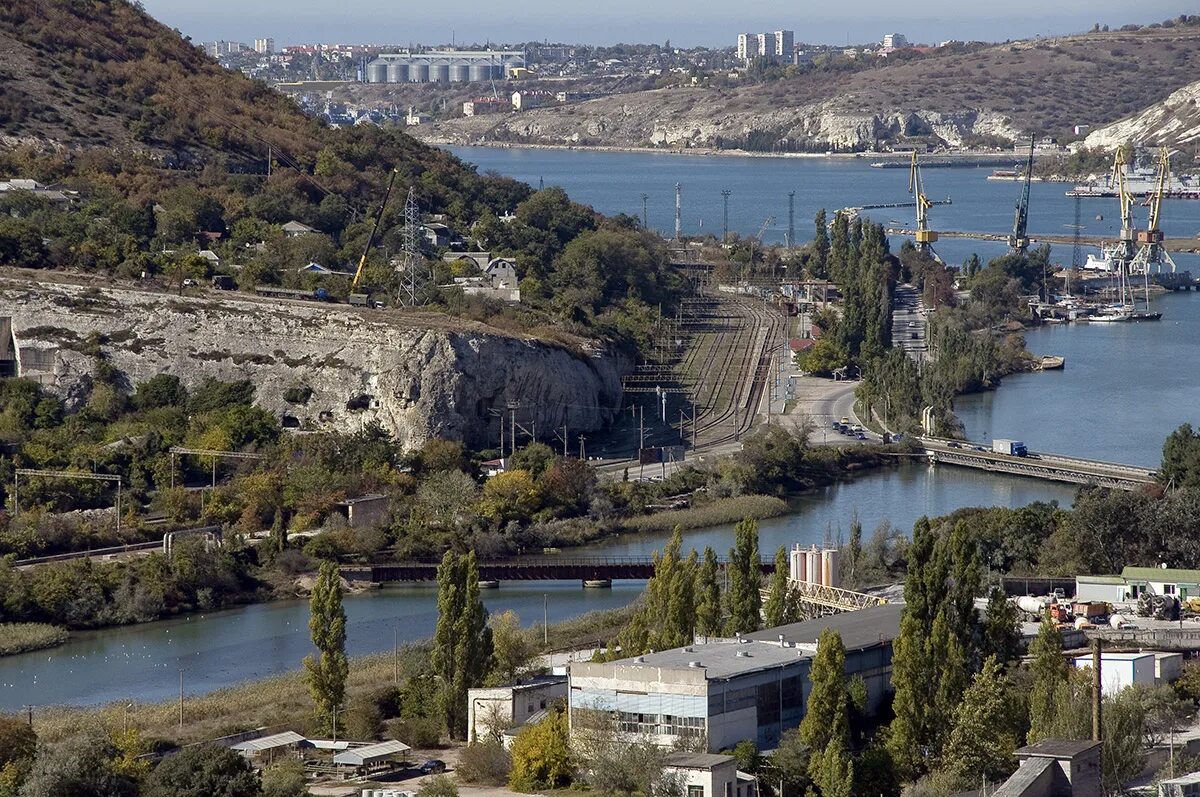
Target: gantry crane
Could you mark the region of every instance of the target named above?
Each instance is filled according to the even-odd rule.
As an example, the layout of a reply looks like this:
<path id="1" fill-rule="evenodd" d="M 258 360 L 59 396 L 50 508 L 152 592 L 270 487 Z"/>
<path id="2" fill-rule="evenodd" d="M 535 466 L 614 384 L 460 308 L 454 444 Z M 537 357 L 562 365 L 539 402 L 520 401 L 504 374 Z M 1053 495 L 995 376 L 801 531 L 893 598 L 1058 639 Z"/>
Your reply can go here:
<path id="1" fill-rule="evenodd" d="M 1131 271 L 1139 273 L 1148 273 L 1151 264 L 1156 264 L 1161 273 L 1164 264 L 1169 265 L 1172 274 L 1176 271 L 1175 263 L 1163 246 L 1164 236 L 1160 226 L 1162 203 L 1169 186 L 1170 174 L 1170 156 L 1167 148 L 1162 148 L 1159 153 L 1155 187 L 1150 203 L 1149 210 L 1148 229 L 1136 231 L 1136 241 L 1139 249 L 1131 262 Z"/>
<path id="2" fill-rule="evenodd" d="M 1123 144 L 1116 150 L 1110 180 L 1119 200 L 1121 226 L 1118 243 L 1113 254 L 1120 262 L 1122 270 L 1128 267 L 1134 256 L 1135 250 L 1134 232 L 1132 211 L 1133 199 L 1128 189 L 1126 178 L 1126 163 L 1128 159 L 1127 150 Z"/>
<path id="3" fill-rule="evenodd" d="M 398 169 L 393 169 L 391 173 L 383 199 L 376 213 L 372 229 L 360 260 L 350 288 L 351 293 L 356 291 L 363 276 L 367 258 L 374 243 L 384 211 L 393 188 Z"/>
<path id="4" fill-rule="evenodd" d="M 1009 247 L 1014 254 L 1024 256 L 1028 250 L 1029 240 L 1027 234 L 1028 216 L 1034 158 L 1034 148 L 1035 138 L 1031 135 L 1031 139 L 1023 187 L 1019 202 L 1016 207 L 1013 231 L 1008 240 Z"/>
<path id="5" fill-rule="evenodd" d="M 908 192 L 914 195 L 916 210 L 916 224 L 915 239 L 917 248 L 920 252 L 940 260 L 932 248 L 932 244 L 938 240 L 938 234 L 929 228 L 929 210 L 934 205 L 924 192 L 922 184 L 917 152 L 913 150 L 909 178 Z"/>

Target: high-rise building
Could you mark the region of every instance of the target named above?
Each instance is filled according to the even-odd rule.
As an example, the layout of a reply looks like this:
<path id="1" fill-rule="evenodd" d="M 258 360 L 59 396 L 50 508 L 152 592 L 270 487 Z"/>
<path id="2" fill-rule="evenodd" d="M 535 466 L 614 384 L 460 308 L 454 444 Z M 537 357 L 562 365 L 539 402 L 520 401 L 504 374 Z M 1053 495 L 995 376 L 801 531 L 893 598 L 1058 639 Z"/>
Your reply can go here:
<path id="1" fill-rule="evenodd" d="M 884 35 L 882 41 L 882 47 L 886 50 L 902 49 L 910 45 L 905 35 L 898 33 L 890 33 Z"/>
<path id="2" fill-rule="evenodd" d="M 275 48 L 275 43 L 273 38 L 259 38 L 254 41 L 254 51 L 261 54 L 269 54 L 274 52 Z"/>
<path id="3" fill-rule="evenodd" d="M 779 30 L 774 32 L 773 37 L 773 56 L 778 60 L 785 63 L 791 63 L 792 55 L 794 48 L 794 32 L 790 30 Z"/>
<path id="4" fill-rule="evenodd" d="M 755 34 L 749 33 L 739 33 L 737 39 L 737 58 L 744 62 L 748 62 L 757 56 L 757 42 L 755 39 Z"/>
<path id="5" fill-rule="evenodd" d="M 790 63 L 794 46 L 794 32 L 789 30 L 779 30 L 774 32 L 764 33 L 739 33 L 737 40 L 737 58 L 747 65 L 760 58 L 769 58 L 778 62 Z"/>

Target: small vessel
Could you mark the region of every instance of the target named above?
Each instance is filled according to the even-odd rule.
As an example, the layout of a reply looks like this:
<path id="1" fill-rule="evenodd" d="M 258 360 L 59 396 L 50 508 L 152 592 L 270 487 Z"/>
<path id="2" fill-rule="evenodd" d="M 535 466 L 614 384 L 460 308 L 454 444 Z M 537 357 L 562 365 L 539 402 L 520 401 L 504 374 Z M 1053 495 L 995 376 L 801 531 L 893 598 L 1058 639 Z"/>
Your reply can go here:
<path id="1" fill-rule="evenodd" d="M 1065 357 L 1054 355 L 1043 355 L 1040 361 L 1040 370 L 1056 370 L 1063 369 L 1065 365 Z"/>
<path id="2" fill-rule="evenodd" d="M 1134 314 L 1132 305 L 1110 305 L 1099 308 L 1088 320 L 1093 323 L 1102 323 L 1125 322 L 1133 320 Z"/>

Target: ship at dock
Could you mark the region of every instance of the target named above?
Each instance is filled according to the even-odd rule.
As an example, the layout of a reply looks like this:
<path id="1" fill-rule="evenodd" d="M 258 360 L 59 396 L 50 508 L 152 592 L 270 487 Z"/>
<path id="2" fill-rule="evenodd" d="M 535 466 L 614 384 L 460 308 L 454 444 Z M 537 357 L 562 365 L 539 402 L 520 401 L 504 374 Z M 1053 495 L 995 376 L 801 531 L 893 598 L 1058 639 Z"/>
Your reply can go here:
<path id="1" fill-rule="evenodd" d="M 1130 197 L 1140 199 L 1153 197 L 1158 189 L 1158 176 L 1154 171 L 1135 170 L 1126 175 L 1124 189 Z M 1111 177 L 1106 179 L 1077 184 L 1065 193 L 1069 197 L 1096 198 L 1119 198 L 1121 189 Z M 1171 199 L 1200 199 L 1200 182 L 1190 176 L 1171 176 L 1163 187 L 1163 197 Z"/>

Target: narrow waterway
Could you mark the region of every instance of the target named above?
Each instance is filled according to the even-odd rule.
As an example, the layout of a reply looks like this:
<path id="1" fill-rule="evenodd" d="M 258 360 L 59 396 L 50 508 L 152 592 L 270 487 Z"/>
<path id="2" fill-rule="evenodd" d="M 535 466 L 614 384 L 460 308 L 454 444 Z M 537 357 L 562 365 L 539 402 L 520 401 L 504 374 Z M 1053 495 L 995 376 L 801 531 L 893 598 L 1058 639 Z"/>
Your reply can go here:
<path id="1" fill-rule="evenodd" d="M 75 634 L 67 644 L 56 649 L 0 658 L 0 709 L 17 710 L 26 705 L 71 704 L 89 705 L 119 700 L 159 701 L 177 694 L 180 668 L 187 694 L 205 693 L 240 682 L 295 670 L 310 651 L 307 601 L 287 601 L 239 608 L 149 624 Z M 1020 506 L 1039 499 L 1070 503 L 1075 492 L 1067 486 L 1012 477 L 994 477 L 970 470 L 909 465 L 863 476 L 795 499 L 793 514 L 763 521 L 760 528 L 761 549 L 767 557 L 780 545 L 819 543 L 845 533 L 856 515 L 869 533 L 883 520 L 907 531 L 920 515 L 941 515 L 965 506 L 992 505 Z M 436 597 L 433 585 L 389 588 L 346 598 L 348 653 L 358 655 L 391 650 L 395 639 L 401 643 L 430 637 L 436 622 Z M 638 597 L 642 582 L 616 582 L 612 590 L 583 590 L 577 582 L 508 583 L 483 594 L 490 611 L 515 610 L 526 624 L 541 623 L 545 605 L 551 623 L 592 611 L 621 606 Z M 644 555 L 661 548 L 665 535 L 638 535 L 574 550 L 580 554 Z M 688 531 L 685 546 L 701 548 L 708 544 L 723 553 L 732 545 L 732 525 Z"/>

